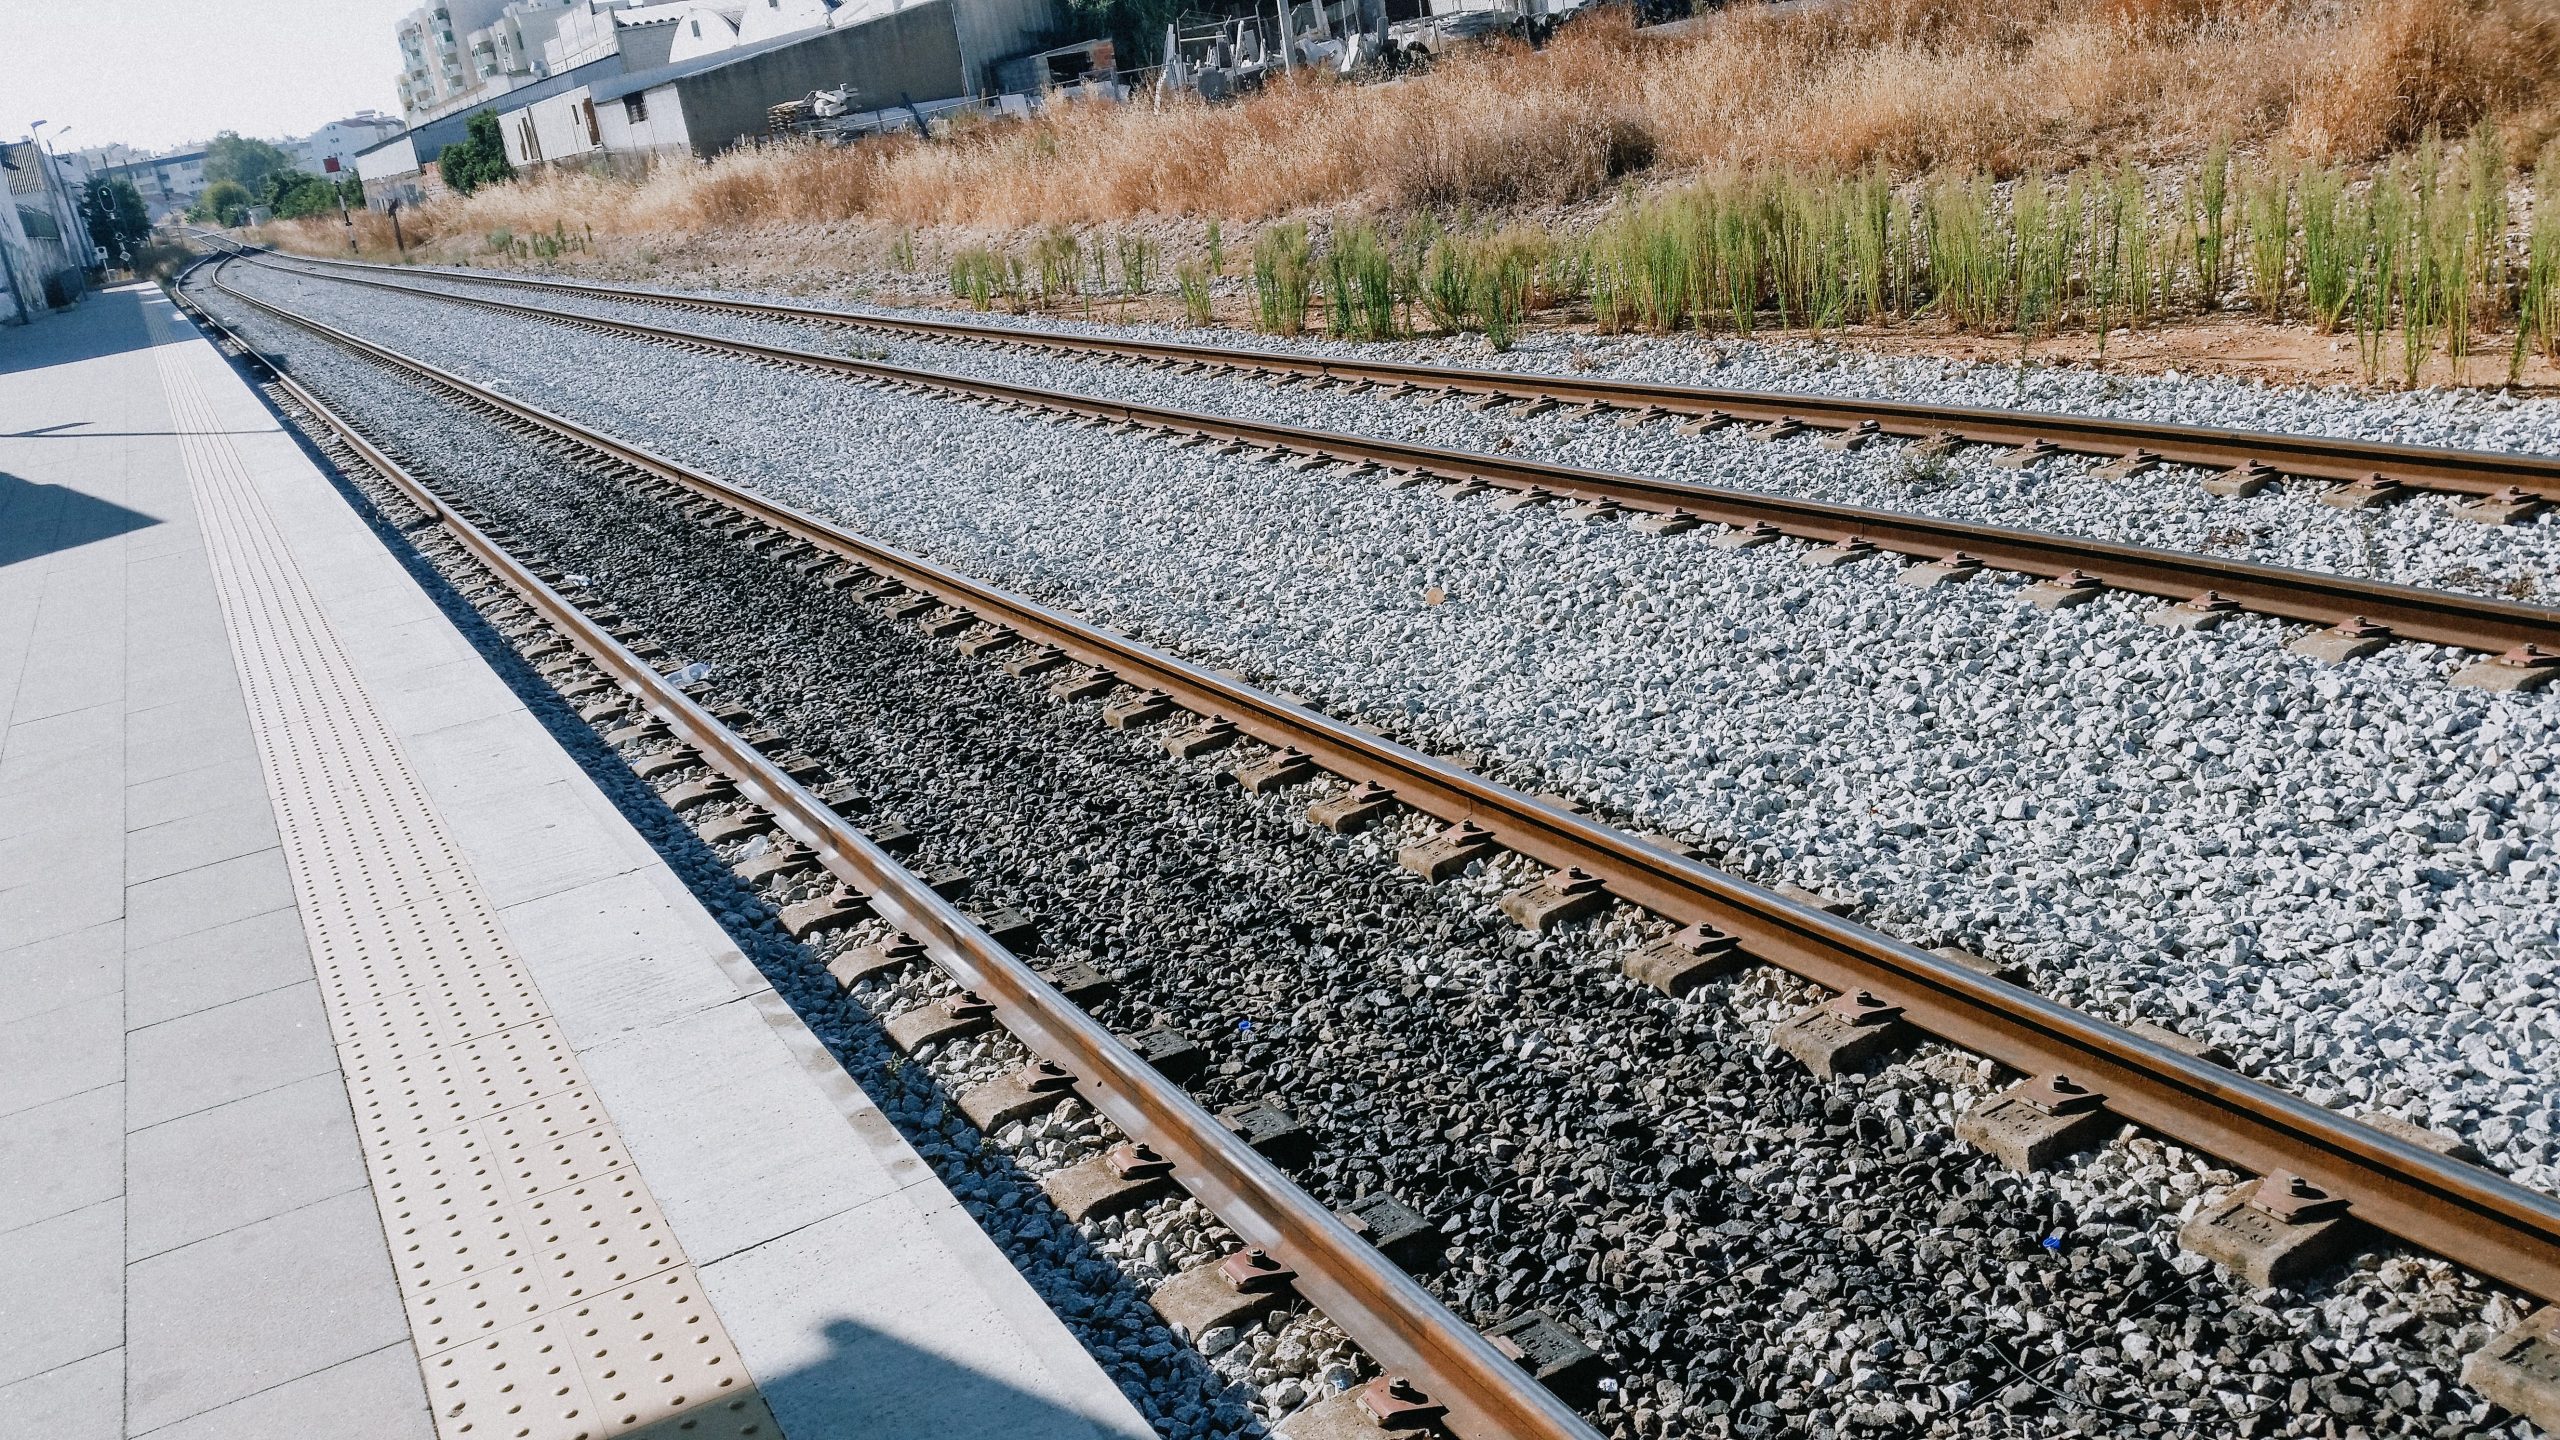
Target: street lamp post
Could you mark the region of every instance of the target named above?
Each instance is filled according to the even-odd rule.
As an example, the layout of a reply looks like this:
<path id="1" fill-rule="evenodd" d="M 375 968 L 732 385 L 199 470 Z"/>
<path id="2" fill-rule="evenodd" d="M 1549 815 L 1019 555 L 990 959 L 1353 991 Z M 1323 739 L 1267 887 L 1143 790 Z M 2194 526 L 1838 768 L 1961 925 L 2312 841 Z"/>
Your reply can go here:
<path id="1" fill-rule="evenodd" d="M 39 150 L 40 163 L 45 172 L 47 195 L 58 202 L 57 216 L 68 213 L 71 220 L 70 227 L 76 237 L 65 253 L 77 256 L 83 272 L 98 262 L 78 205 L 68 197 L 67 187 L 58 172 L 58 159 L 53 151 L 51 140 L 39 134 L 50 122 L 38 120 L 31 122 L 30 133 Z M 70 132 L 76 126 L 64 126 L 56 130 L 54 138 Z"/>

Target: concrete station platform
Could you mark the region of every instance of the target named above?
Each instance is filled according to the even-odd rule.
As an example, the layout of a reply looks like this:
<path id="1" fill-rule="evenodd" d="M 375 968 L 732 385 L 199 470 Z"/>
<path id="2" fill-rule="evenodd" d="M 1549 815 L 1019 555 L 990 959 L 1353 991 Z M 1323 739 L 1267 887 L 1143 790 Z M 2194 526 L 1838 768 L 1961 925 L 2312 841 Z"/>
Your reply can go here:
<path id="1" fill-rule="evenodd" d="M 0 337 L 0 1333 L 0 1437 L 325 1437 L 1146 1436 L 1142 1418 L 661 862 L 382 546 L 249 389 L 156 291 L 128 287 Z"/>

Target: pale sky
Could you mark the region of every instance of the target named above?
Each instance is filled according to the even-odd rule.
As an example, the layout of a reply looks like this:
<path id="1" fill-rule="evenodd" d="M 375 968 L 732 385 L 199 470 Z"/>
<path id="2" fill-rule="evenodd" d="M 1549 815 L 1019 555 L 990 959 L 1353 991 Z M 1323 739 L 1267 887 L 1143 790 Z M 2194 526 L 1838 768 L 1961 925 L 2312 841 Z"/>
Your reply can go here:
<path id="1" fill-rule="evenodd" d="M 62 152 L 114 142 L 155 150 L 207 138 L 224 128 L 262 139 L 298 135 L 368 107 L 397 116 L 395 21 L 419 0 L 0 0 L 0 139 L 25 139 L 34 120 L 48 121 L 44 134 Z"/>

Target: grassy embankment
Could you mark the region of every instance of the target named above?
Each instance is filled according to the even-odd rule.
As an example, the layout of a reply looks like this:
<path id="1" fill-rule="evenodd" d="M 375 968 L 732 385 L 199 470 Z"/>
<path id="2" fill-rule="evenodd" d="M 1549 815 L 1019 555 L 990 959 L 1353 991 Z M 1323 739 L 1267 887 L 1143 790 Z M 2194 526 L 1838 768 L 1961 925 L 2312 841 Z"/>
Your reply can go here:
<path id="1" fill-rule="evenodd" d="M 943 141 L 755 147 L 627 183 L 560 173 L 445 199 L 402 217 L 415 258 L 651 268 L 660 260 L 764 281 L 811 269 L 939 289 L 978 307 L 1089 309 L 1096 298 L 1137 296 L 1166 315 L 1376 338 L 1428 331 L 1480 331 L 1501 346 L 1523 325 L 1555 320 L 1612 330 L 1867 331 L 2082 337 L 2083 351 L 2228 314 L 2340 337 L 2367 382 L 2504 378 L 2560 351 L 2560 24 L 2549 0 L 1848 0 L 1805 12 L 1725 11 L 1668 40 L 1604 17 L 1569 30 L 1543 52 L 1487 51 L 1389 87 L 1300 79 L 1227 106 L 1067 106 L 1031 122 L 984 123 Z M 336 224 L 272 227 L 292 247 L 343 253 Z M 362 246 L 387 255 L 389 226 L 369 216 Z"/>

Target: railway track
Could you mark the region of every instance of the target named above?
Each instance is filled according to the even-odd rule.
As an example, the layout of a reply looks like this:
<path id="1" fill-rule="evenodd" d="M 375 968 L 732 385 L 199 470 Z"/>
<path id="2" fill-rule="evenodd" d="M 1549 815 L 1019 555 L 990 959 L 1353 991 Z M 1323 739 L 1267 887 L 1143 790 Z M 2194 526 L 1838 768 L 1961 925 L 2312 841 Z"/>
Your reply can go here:
<path id="1" fill-rule="evenodd" d="M 2166 599 L 2159 623 L 2206 630 L 2240 610 L 2319 627 L 2288 642 L 2298 650 L 2332 660 L 2368 653 L 2394 640 L 2422 641 L 2485 655 L 2453 672 L 2456 683 L 2527 690 L 2560 678 L 2560 610 L 2511 601 L 2029 530 L 1992 526 L 1419 445 L 1139 404 L 465 295 L 366 277 L 332 275 L 326 278 L 588 330 L 1052 415 L 1298 457 L 1303 464 L 1342 463 L 1416 484 L 1436 484 L 1450 496 L 1504 491 L 1507 505 L 1577 502 L 1603 513 L 1631 512 L 1640 526 L 1668 534 L 1710 523 L 1732 527 L 1725 544 L 1752 544 L 1783 537 L 1819 543 L 1807 563 L 1845 563 L 1886 552 L 1921 562 L 1903 575 L 1907 583 L 1962 582 L 1989 566 L 2031 577 L 2028 599 L 2047 605 L 2070 605 L 2114 589 Z"/>
<path id="2" fill-rule="evenodd" d="M 1372 1408 L 1405 1405 L 1424 1417 L 1445 1411 L 1445 1427 L 1458 1436 L 1596 1440 L 1596 1432 L 1496 1343 L 1466 1327 L 1348 1223 L 1313 1200 L 1238 1132 L 1212 1115 L 951 901 L 793 776 L 788 761 L 768 754 L 638 654 L 507 549 L 299 382 L 267 366 L 261 374 L 424 513 L 595 669 L 630 696 L 669 738 L 728 780 L 742 805 L 761 811 L 871 911 L 920 948 L 965 994 L 992 1007 L 999 1022 L 1153 1159 L 1162 1156 L 1179 1184 L 1264 1257 L 1271 1288 L 1301 1295 L 1364 1347 L 1387 1373 L 1367 1390 Z M 257 352 L 207 311 L 182 300 L 192 317 L 244 357 Z"/>
<path id="3" fill-rule="evenodd" d="M 832 557 L 863 581 L 894 582 L 897 593 L 937 600 L 986 654 L 1033 649 L 1077 666 L 1076 683 L 1129 695 L 1206 741 L 1245 737 L 1267 745 L 1303 779 L 1320 769 L 1355 785 L 1367 806 L 1403 805 L 1446 824 L 1434 846 L 1460 855 L 1508 848 L 1552 872 L 1512 898 L 1530 919 L 1622 900 L 1690 928 L 1674 941 L 1630 958 L 1629 973 L 1650 979 L 1745 958 L 1776 965 L 1842 996 L 1827 1009 L 1835 1021 L 1934 1035 L 2031 1078 L 2006 1098 L 2051 1118 L 2099 1115 L 2128 1121 L 2277 1181 L 2270 1203 L 2291 1219 L 2358 1220 L 2529 1294 L 2549 1298 L 2560 1288 L 2560 1204 L 2424 1144 L 2353 1121 L 2229 1071 L 2165 1038 L 2116 1027 L 2007 983 L 1957 959 L 1912 948 L 1627 833 L 932 564 L 465 380 L 414 358 L 221 286 L 232 298 L 531 431 L 589 448 L 659 486 L 672 485 L 766 527 L 813 556 Z"/>
<path id="4" fill-rule="evenodd" d="M 2059 452 L 2106 458 L 2128 479 L 2167 464 L 2230 471 L 2245 484 L 2283 476 L 2337 483 L 2364 483 L 2377 476 L 2406 487 L 2452 495 L 2560 503 L 2560 458 L 2063 414 L 1531 374 L 1043 331 L 960 320 L 869 314 L 773 301 L 746 301 L 642 287 L 439 270 L 418 272 L 457 282 L 866 330 L 929 339 L 1293 378 L 1308 383 L 1403 388 L 1413 393 L 1458 394 L 1526 406 L 1581 406 L 1645 423 L 1657 419 L 1757 425 L 1784 424 L 1841 435 Z M 381 273 L 402 273 L 402 267 L 294 254 L 294 262 Z"/>

